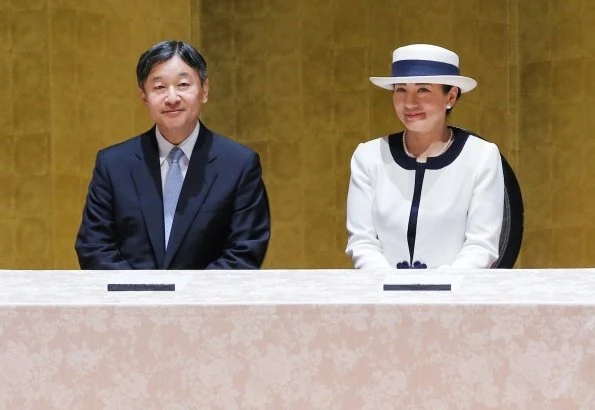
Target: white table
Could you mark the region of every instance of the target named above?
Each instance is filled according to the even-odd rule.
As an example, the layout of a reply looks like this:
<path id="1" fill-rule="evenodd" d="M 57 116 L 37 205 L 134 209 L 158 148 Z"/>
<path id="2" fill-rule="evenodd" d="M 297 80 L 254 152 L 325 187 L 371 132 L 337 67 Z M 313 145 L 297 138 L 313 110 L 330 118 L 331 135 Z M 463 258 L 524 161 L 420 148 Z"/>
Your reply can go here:
<path id="1" fill-rule="evenodd" d="M 349 270 L 162 272 L 136 272 L 151 277 L 174 277 L 178 286 L 176 292 L 106 292 L 107 283 L 128 273 L 68 271 L 0 271 L 0 409 L 259 409 L 263 408 L 322 409 L 459 409 L 500 408 L 543 409 L 588 409 L 595 405 L 595 269 L 575 270 L 536 270 L 432 272 L 461 277 L 461 288 L 452 292 L 382 292 L 384 273 Z"/>

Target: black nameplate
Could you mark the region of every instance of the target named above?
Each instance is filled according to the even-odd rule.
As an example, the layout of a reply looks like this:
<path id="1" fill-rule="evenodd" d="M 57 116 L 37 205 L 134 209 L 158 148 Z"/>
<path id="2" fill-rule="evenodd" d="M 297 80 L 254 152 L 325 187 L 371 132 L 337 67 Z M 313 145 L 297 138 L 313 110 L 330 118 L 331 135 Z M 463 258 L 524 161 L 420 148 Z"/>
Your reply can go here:
<path id="1" fill-rule="evenodd" d="M 107 284 L 107 291 L 175 291 L 175 284 Z"/>
<path id="2" fill-rule="evenodd" d="M 384 284 L 384 290 L 387 291 L 451 291 L 451 284 Z"/>

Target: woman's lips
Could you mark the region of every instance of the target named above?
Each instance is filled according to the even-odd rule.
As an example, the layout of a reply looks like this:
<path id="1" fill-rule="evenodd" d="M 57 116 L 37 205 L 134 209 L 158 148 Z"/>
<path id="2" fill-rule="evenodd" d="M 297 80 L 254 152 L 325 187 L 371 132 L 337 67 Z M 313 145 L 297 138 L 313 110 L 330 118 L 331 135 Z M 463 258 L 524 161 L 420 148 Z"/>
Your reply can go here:
<path id="1" fill-rule="evenodd" d="M 423 118 L 424 114 L 425 113 L 422 112 L 418 113 L 405 113 L 405 118 L 409 121 L 421 119 Z"/>

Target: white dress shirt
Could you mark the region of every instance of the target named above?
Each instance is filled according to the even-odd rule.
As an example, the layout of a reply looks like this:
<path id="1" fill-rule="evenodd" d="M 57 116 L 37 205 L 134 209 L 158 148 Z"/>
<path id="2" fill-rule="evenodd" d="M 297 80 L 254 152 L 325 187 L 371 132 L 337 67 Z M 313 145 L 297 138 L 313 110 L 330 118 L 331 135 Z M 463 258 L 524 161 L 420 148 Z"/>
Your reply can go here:
<path id="1" fill-rule="evenodd" d="M 407 262 L 411 264 L 418 261 L 428 268 L 450 267 L 457 268 L 489 268 L 497 260 L 500 234 L 503 216 L 504 183 L 501 159 L 496 145 L 457 129 L 453 143 L 441 156 L 428 159 L 426 164 L 419 163 L 405 154 L 402 143 L 402 133 L 376 139 L 359 145 L 354 152 L 351 163 L 351 175 L 347 203 L 347 220 L 348 240 L 346 254 L 351 257 L 355 268 L 395 268 L 398 263 Z M 414 202 L 416 187 L 418 194 Z"/>

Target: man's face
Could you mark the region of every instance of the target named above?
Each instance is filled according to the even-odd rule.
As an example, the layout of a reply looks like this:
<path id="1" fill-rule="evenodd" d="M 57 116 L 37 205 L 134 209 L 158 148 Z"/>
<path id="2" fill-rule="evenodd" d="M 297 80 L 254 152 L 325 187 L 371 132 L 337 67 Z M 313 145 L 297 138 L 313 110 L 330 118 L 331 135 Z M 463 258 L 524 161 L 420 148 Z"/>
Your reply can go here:
<path id="1" fill-rule="evenodd" d="M 151 70 L 144 84 L 143 88 L 139 90 L 142 100 L 148 109 L 150 115 L 162 134 L 167 140 L 176 145 L 182 142 L 194 129 L 198 120 L 202 104 L 207 102 L 208 96 L 208 79 L 202 85 L 196 70 L 184 62 L 177 54 L 169 60 L 156 64 Z"/>

